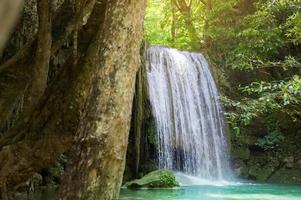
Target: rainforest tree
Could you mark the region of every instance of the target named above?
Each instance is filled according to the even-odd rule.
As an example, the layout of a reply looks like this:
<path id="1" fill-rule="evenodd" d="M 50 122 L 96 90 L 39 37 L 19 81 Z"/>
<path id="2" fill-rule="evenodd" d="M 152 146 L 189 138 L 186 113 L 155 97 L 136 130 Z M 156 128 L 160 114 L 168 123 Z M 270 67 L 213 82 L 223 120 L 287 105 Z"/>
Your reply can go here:
<path id="1" fill-rule="evenodd" d="M 75 181 L 75 171 L 70 170 L 70 177 L 66 176 L 65 184 L 72 184 L 63 186 L 62 199 L 112 199 L 117 197 L 124 166 L 128 131 L 135 76 L 139 63 L 139 52 L 142 36 L 144 1 L 120 1 L 76 0 L 54 1 L 42 0 L 40 1 L 26 1 L 22 20 L 16 27 L 11 40 L 4 51 L 1 61 L 0 75 L 1 99 L 0 108 L 1 112 L 0 121 L 1 136 L 0 141 L 0 183 L 2 200 L 11 199 L 12 192 L 25 183 L 35 173 L 50 165 L 64 152 L 68 149 L 76 138 L 75 147 L 83 160 L 71 160 L 79 171 L 83 167 L 88 171 Z M 33 32 L 19 32 L 31 27 L 36 27 Z M 78 180 L 81 187 L 71 187 Z M 81 155 L 83 151 L 88 151 L 87 156 Z M 87 164 L 82 167 L 81 163 Z M 110 171 L 111 175 L 105 174 Z"/>

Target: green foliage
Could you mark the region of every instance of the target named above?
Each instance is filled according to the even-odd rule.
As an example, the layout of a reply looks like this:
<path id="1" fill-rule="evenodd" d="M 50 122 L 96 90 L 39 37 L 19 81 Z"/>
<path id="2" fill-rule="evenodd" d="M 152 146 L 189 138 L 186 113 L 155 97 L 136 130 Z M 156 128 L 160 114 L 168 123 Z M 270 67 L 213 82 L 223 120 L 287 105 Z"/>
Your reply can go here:
<path id="1" fill-rule="evenodd" d="M 204 14 L 202 11 L 204 6 L 201 2 L 196 0 L 192 0 L 192 5 L 191 10 L 185 13 L 181 12 L 176 5 L 169 0 L 148 0 L 148 5 L 146 10 L 145 23 L 145 38 L 152 44 L 174 47 L 174 48 L 190 50 L 195 49 L 202 35 L 204 26 Z M 191 20 L 191 24 L 189 23 Z"/>
<path id="2" fill-rule="evenodd" d="M 140 179 L 134 180 L 126 183 L 125 186 L 129 188 L 139 188 L 143 187 L 148 188 L 167 188 L 178 187 L 179 185 L 178 181 L 177 181 L 175 176 L 172 171 L 166 170 L 157 170 L 152 172 L 151 172 L 146 175 Z"/>
<path id="3" fill-rule="evenodd" d="M 270 133 L 262 138 L 259 138 L 256 143 L 256 145 L 264 149 L 265 150 L 275 149 L 277 147 L 284 141 L 284 137 L 283 136 L 280 132 L 276 131 L 274 131 Z"/>
<path id="4" fill-rule="evenodd" d="M 221 98 L 226 106 L 230 111 L 226 112 L 226 115 L 229 121 L 229 123 L 232 129 L 237 134 L 239 134 L 241 126 L 246 126 L 250 124 L 254 118 L 259 117 L 264 118 L 274 113 L 278 113 L 280 112 L 288 116 L 292 120 L 298 122 L 299 118 L 301 115 L 301 111 L 300 107 L 301 103 L 301 76 L 296 75 L 287 81 L 282 80 L 268 83 L 263 81 L 251 83 L 249 86 L 241 87 L 241 91 L 251 97 L 246 97 L 237 101 L 232 100 L 226 97 Z"/>
<path id="5" fill-rule="evenodd" d="M 206 6 L 207 0 L 201 1 L 193 0 L 189 15 L 173 5 L 170 0 L 149 0 L 145 24 L 146 32 L 146 38 L 152 43 L 190 50 L 196 49 L 194 43 L 199 43 L 210 57 L 213 64 L 225 72 L 239 71 L 247 74 L 248 80 L 241 84 L 237 83 L 236 87 L 230 88 L 231 96 L 225 96 L 221 98 L 226 108 L 226 113 L 232 132 L 239 137 L 242 128 L 250 125 L 257 119 L 266 123 L 265 125 L 268 130 L 267 135 L 258 141 L 258 145 L 268 149 L 271 143 L 276 144 L 281 137 L 276 134 L 280 133 L 279 128 L 269 128 L 281 121 L 279 115 L 295 124 L 300 124 L 301 114 L 301 42 L 301 0 L 257 0 L 253 5 L 244 0 L 214 0 L 211 9 Z M 176 34 L 173 39 L 172 32 L 174 27 Z M 188 25 L 189 18 L 193 22 Z M 197 34 L 191 34 L 194 29 Z"/>
<path id="6" fill-rule="evenodd" d="M 276 1 L 257 1 L 254 7 L 254 11 L 241 15 L 237 14 L 233 16 L 235 8 L 239 7 L 239 1 L 235 2 L 227 8 L 227 16 L 236 22 L 231 25 L 224 23 L 224 19 L 215 18 L 214 25 L 210 27 L 213 45 L 217 46 L 219 42 L 223 42 L 224 48 L 214 48 L 210 51 L 219 51 L 211 54 L 217 54 L 214 61 L 222 67 L 249 72 L 255 74 L 265 73 L 269 76 L 264 79 L 257 77 L 251 81 L 249 85 L 238 86 L 237 91 L 238 95 L 235 100 L 225 96 L 221 97 L 226 107 L 226 114 L 232 131 L 237 137 L 240 133 L 242 127 L 249 126 L 255 119 L 259 119 L 265 122 L 265 127 L 270 127 L 279 122 L 279 115 L 296 124 L 300 123 L 301 111 L 301 95 L 300 68 L 301 66 L 300 61 L 301 57 L 300 50 L 301 22 L 300 17 L 301 5 L 301 1 L 281 0 Z M 269 148 L 281 138 L 278 129 L 273 130 L 269 129 L 267 136 L 260 139 L 257 144 L 265 149 Z M 224 27 L 226 37 L 222 39 L 218 34 L 214 35 L 214 31 L 220 32 L 220 27 L 216 28 L 217 25 Z M 274 120 L 266 120 L 273 116 Z M 275 76 L 275 71 L 279 74 Z"/>
<path id="7" fill-rule="evenodd" d="M 167 171 L 168 172 L 164 172 L 160 175 L 160 179 L 163 186 L 164 185 L 166 187 L 172 187 L 179 186 L 179 184 L 176 179 L 175 177 L 172 173 Z"/>
<path id="8" fill-rule="evenodd" d="M 288 32 L 287 31 L 286 36 L 290 39 L 292 43 L 297 44 L 295 45 L 301 44 L 301 13 L 299 10 L 298 12 L 293 14 L 293 15 L 289 17 L 288 22 L 287 20 Z"/>
<path id="9" fill-rule="evenodd" d="M 291 1 L 277 1 L 274 3 L 270 3 L 258 4 L 258 11 L 251 15 L 248 15 L 241 20 L 243 30 L 237 33 L 239 43 L 237 47 L 235 48 L 232 62 L 233 68 L 244 69 L 250 69 L 269 66 L 268 64 L 272 64 L 275 62 L 285 63 L 286 58 L 293 58 L 281 55 L 280 52 L 284 51 L 291 45 L 290 40 L 296 40 L 296 29 L 301 23 L 294 20 L 298 15 L 288 8 L 287 3 Z M 288 35 L 291 39 L 287 38 Z"/>
<path id="10" fill-rule="evenodd" d="M 171 25 L 165 22 L 167 20 L 165 17 L 164 9 L 167 5 L 162 1 L 157 1 L 149 0 L 145 16 L 145 36 L 148 41 L 152 44 L 165 45 L 171 45 L 170 26 Z"/>
<path id="11" fill-rule="evenodd" d="M 155 125 L 151 125 L 150 127 L 149 125 L 147 132 L 147 136 L 149 144 L 153 144 L 153 145 L 157 144 L 156 139 L 156 130 Z"/>

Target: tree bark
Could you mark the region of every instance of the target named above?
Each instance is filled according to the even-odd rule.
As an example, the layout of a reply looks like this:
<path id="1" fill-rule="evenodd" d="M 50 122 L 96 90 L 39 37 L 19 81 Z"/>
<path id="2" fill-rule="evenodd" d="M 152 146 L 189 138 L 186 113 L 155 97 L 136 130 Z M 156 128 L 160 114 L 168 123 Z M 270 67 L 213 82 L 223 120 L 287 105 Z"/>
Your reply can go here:
<path id="1" fill-rule="evenodd" d="M 76 58 L 80 60 L 75 64 L 72 58 L 69 59 L 58 76 L 48 88 L 34 112 L 31 116 L 28 123 L 22 130 L 18 129 L 13 129 L 11 135 L 15 137 L 0 138 L 0 196 L 8 196 L 20 183 L 24 182 L 35 173 L 49 166 L 64 152 L 71 147 L 73 139 L 77 132 L 86 102 L 92 86 L 92 81 L 97 71 L 97 67 L 92 64 L 97 61 L 97 57 L 100 46 L 95 41 L 95 24 L 99 25 L 103 23 L 102 4 L 98 3 L 94 8 L 88 23 L 85 30 L 79 35 L 85 35 L 85 40 L 90 42 L 81 44 L 80 53 L 83 56 Z M 9 194 L 2 194 L 5 192 Z"/>
<path id="2" fill-rule="evenodd" d="M 47 31 L 39 31 L 38 36 L 39 38 L 29 42 L 10 59 L 2 65 L 0 67 L 0 135 L 6 135 L 7 130 L 16 125 L 15 122 L 19 120 L 19 124 L 23 124 L 27 121 L 31 110 L 36 104 L 45 90 L 47 79 L 49 84 L 48 69 L 49 56 L 55 57 L 56 54 L 64 45 L 73 31 L 76 24 L 80 31 L 85 23 L 83 19 L 88 19 L 94 7 L 96 0 L 87 0 L 85 4 L 76 15 L 72 10 L 72 6 L 69 1 L 65 1 L 58 11 L 54 14 L 55 18 L 52 22 L 52 26 L 47 22 L 41 22 L 41 27 L 43 30 L 52 29 L 52 35 L 51 39 Z M 46 14 L 44 9 L 40 9 L 42 13 L 40 14 L 47 20 L 51 16 L 45 17 Z M 31 54 L 36 54 L 37 59 L 33 61 Z M 87 43 L 82 43 L 80 48 L 84 47 L 85 48 L 90 41 Z M 50 53 L 50 42 L 45 42 L 52 40 L 51 51 Z M 41 46 L 43 49 L 40 54 L 37 49 L 41 49 Z M 85 40 L 89 38 L 86 33 Z M 93 24 L 93 27 L 97 27 L 97 25 Z M 90 25 L 90 30 L 94 30 Z M 98 13 L 93 15 L 102 15 Z M 78 61 L 78 57 L 74 59 Z M 1 137 L 0 139 L 0 147 L 1 145 Z M 16 115 L 16 110 L 18 114 Z"/>
<path id="3" fill-rule="evenodd" d="M 23 110 L 23 119 L 24 123 L 26 123 L 30 114 L 36 106 L 40 99 L 42 97 L 47 86 L 48 74 L 49 68 L 49 64 L 51 53 L 52 40 L 51 33 L 51 17 L 50 4 L 48 0 L 40 0 L 37 2 L 39 22 L 39 27 L 37 39 L 37 45 L 35 58 L 35 62 L 33 65 L 32 70 L 31 82 L 27 92 L 26 93 L 24 103 L 25 106 Z"/>
<path id="4" fill-rule="evenodd" d="M 135 1 L 131 0 L 108 0 L 107 3 L 104 26 L 100 32 L 102 36 L 101 45 L 101 49 L 99 53 L 98 71 L 93 83 L 93 88 L 85 112 L 85 116 L 82 122 L 78 137 L 76 139 L 72 152 L 74 152 L 63 183 L 63 187 L 61 191 L 61 199 L 66 200 L 72 200 L 81 199 L 92 200 L 96 199 L 105 200 L 117 199 L 119 194 L 124 169 L 129 130 L 136 73 L 140 62 L 139 52 L 143 29 L 143 19 L 145 3 L 144 0 Z"/>
<path id="5" fill-rule="evenodd" d="M 21 14 L 21 12 L 24 2 L 24 0 L 1 0 L 0 3 L 0 57 L 2 56 L 2 52 L 9 37 L 17 21 Z"/>
<path id="6" fill-rule="evenodd" d="M 49 39 L 49 13 L 42 13 L 44 17 L 40 18 L 41 22 L 46 19 L 44 26 L 46 32 L 40 31 L 38 39 L 28 45 L 30 52 L 34 51 L 42 58 L 35 61 L 36 65 L 47 69 L 50 55 L 61 47 L 64 40 L 74 27 L 83 29 L 79 31 L 78 37 L 77 56 L 70 55 L 67 62 L 58 75 L 47 88 L 39 103 L 35 105 L 35 109 L 21 129 L 13 127 L 9 131 L 7 137 L 0 137 L 0 195 L 4 198 L 10 198 L 10 193 L 21 183 L 26 181 L 30 176 L 53 163 L 57 157 L 68 149 L 77 135 L 73 149 L 78 150 L 71 161 L 75 171 L 69 170 L 65 184 L 62 194 L 62 199 L 112 199 L 117 198 L 125 164 L 125 159 L 136 71 L 139 65 L 139 49 L 142 36 L 144 7 L 144 1 L 120 0 L 111 0 L 105 1 L 87 0 L 86 3 L 93 11 L 86 26 L 79 22 L 78 26 L 73 24 L 69 27 L 65 27 L 67 34 L 52 32 L 52 44 L 50 39 L 43 43 L 43 38 Z M 17 92 L 13 92 L 13 98 L 14 105 L 18 98 L 24 98 L 24 92 L 29 87 L 30 73 L 23 65 L 31 62 L 31 55 L 26 52 L 18 60 L 13 62 L 16 66 L 2 69 L 0 80 L 6 73 L 8 79 L 15 77 L 15 85 L 19 86 Z M 0 100 L 0 109 L 10 97 L 9 93 L 3 103 Z M 40 0 L 40 6 L 45 5 L 49 0 Z M 23 76 L 25 84 L 20 81 Z M 56 25 L 52 25 L 53 29 L 57 29 Z M 45 84 L 45 76 L 41 82 Z M 6 94 L 1 91 L 0 96 Z M 82 17 L 87 18 L 86 13 Z M 1 83 L 5 83 L 5 79 Z"/>

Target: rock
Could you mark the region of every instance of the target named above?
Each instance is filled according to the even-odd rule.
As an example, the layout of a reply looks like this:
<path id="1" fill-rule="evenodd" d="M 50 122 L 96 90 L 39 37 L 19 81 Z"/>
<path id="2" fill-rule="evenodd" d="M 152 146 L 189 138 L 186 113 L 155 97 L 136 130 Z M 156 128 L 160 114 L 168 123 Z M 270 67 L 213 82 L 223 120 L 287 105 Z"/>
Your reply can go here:
<path id="1" fill-rule="evenodd" d="M 274 171 L 275 170 L 273 166 L 268 166 L 270 165 L 264 166 L 262 166 L 254 165 L 250 167 L 249 171 L 249 175 L 250 177 L 259 181 L 267 181 L 267 180 L 269 177 Z"/>
<path id="2" fill-rule="evenodd" d="M 179 184 L 176 179 L 175 176 L 172 171 L 166 170 L 156 170 L 146 175 L 140 179 L 134 180 L 126 183 L 124 186 L 128 188 L 170 188 L 177 187 L 180 185 Z"/>
<path id="3" fill-rule="evenodd" d="M 41 186 L 43 179 L 43 178 L 40 174 L 36 173 L 35 173 L 30 180 L 34 187 L 38 187 Z"/>
<path id="4" fill-rule="evenodd" d="M 294 157 L 292 156 L 288 157 L 287 157 L 283 160 L 285 164 L 285 166 L 286 168 L 291 169 L 294 167 Z"/>
<path id="5" fill-rule="evenodd" d="M 297 165 L 300 167 L 301 167 L 301 159 L 297 161 Z"/>
<path id="6" fill-rule="evenodd" d="M 249 170 L 246 164 L 244 163 L 240 166 L 239 171 L 239 175 L 238 173 L 239 177 L 244 178 L 248 178 L 248 172 Z"/>
<path id="7" fill-rule="evenodd" d="M 235 176 L 242 178 L 248 178 L 248 168 L 246 164 L 246 163 L 241 160 L 233 160 L 231 161 L 232 163 L 232 168 L 235 174 Z"/>
<path id="8" fill-rule="evenodd" d="M 274 174 L 273 174 L 269 180 L 269 182 L 275 183 L 290 184 L 301 184 L 301 176 L 300 169 L 288 169 L 285 167 L 283 167 L 283 168 L 279 170 Z"/>
<path id="9" fill-rule="evenodd" d="M 232 155 L 234 159 L 243 160 L 248 160 L 250 157 L 250 151 L 248 147 L 235 147 L 237 148 L 233 148 L 232 151 Z"/>

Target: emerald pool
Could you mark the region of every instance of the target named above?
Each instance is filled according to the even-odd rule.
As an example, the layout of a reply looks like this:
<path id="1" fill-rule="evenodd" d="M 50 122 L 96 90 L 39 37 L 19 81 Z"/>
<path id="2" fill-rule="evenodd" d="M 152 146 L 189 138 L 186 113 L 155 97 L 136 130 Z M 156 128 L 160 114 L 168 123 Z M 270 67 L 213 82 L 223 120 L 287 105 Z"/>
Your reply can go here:
<path id="1" fill-rule="evenodd" d="M 301 200 L 301 186 L 293 185 L 285 185 L 263 184 L 259 184 L 241 183 L 243 184 L 223 185 L 205 185 L 185 186 L 175 189 L 127 189 L 123 188 L 121 191 L 119 200 Z M 37 191 L 32 195 L 26 196 L 19 196 L 18 200 L 58 200 L 58 191 L 53 189 L 46 189 Z"/>
<path id="2" fill-rule="evenodd" d="M 141 190 L 123 189 L 121 191 L 120 200 L 301 200 L 301 186 L 285 185 L 261 184 L 249 184 L 245 183 L 243 184 L 238 184 L 225 186 L 211 185 L 190 186 L 186 186 L 175 189 L 139 189 Z"/>

